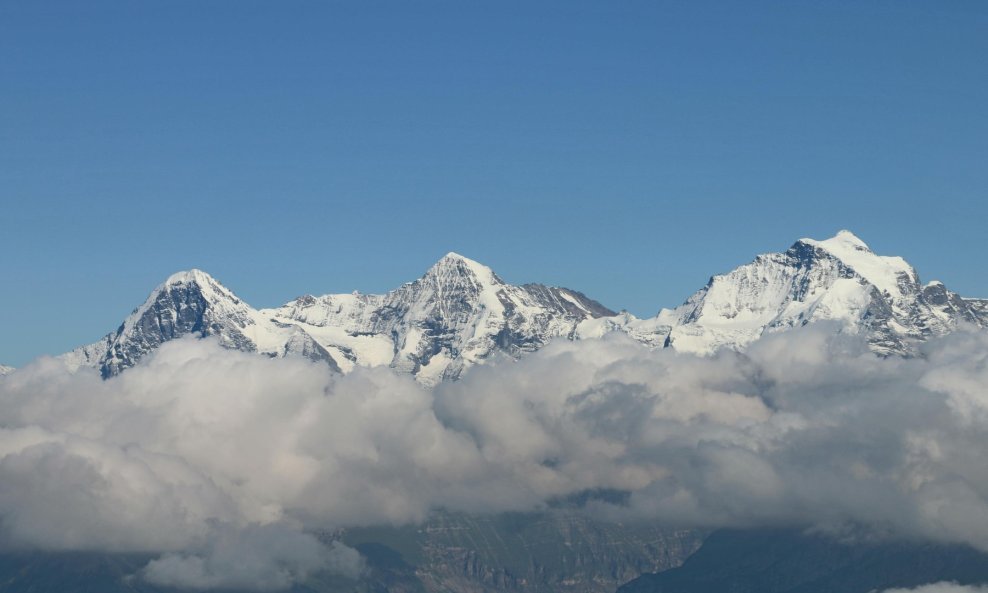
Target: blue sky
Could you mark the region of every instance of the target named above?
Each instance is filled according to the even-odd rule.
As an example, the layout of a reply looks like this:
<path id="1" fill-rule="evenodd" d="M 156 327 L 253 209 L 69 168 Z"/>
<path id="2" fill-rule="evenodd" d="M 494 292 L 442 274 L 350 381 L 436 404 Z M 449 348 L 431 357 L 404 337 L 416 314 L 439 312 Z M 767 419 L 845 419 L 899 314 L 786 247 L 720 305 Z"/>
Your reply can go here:
<path id="1" fill-rule="evenodd" d="M 383 291 L 416 277 L 451 249 L 488 264 L 510 282 L 538 281 L 576 288 L 612 307 L 644 315 L 678 304 L 708 279 L 764 252 L 782 250 L 801 236 L 824 238 L 849 227 L 879 252 L 905 256 L 925 279 L 939 278 L 963 294 L 988 297 L 988 270 L 983 239 L 988 209 L 988 2 L 863 2 L 293 2 L 289 1 L 41 2 L 14 0 L 0 4 L 0 327 L 0 362 L 19 365 L 42 353 L 59 353 L 109 332 L 169 273 L 194 266 L 207 270 L 254 306 L 272 306 L 304 293 Z"/>

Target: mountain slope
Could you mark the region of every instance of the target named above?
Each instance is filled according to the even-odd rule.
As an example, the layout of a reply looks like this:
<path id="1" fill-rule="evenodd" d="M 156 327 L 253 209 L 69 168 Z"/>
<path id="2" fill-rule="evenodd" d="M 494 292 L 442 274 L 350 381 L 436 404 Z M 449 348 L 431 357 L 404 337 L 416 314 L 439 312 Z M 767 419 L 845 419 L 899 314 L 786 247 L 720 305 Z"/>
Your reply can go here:
<path id="1" fill-rule="evenodd" d="M 682 351 L 707 354 L 722 348 L 742 349 L 765 333 L 786 330 L 819 321 L 833 321 L 845 332 L 866 335 L 872 350 L 881 355 L 912 355 L 921 341 L 948 333 L 962 323 L 983 327 L 988 326 L 988 309 L 982 300 L 964 299 L 937 281 L 922 286 L 915 270 L 902 258 L 876 255 L 865 243 L 848 231 L 842 231 L 828 240 L 800 239 L 785 252 L 762 255 L 726 274 L 713 276 L 707 284 L 676 309 L 664 309 L 652 320 L 628 319 L 615 328 L 627 332 L 641 341 L 656 343 L 665 331 L 666 345 Z M 649 330 L 643 340 L 639 335 L 643 327 Z M 585 326 L 581 334 L 590 333 Z"/>
<path id="2" fill-rule="evenodd" d="M 112 376 L 134 365 L 164 342 L 187 335 L 202 337 L 213 336 L 228 348 L 274 356 L 299 356 L 327 363 L 338 369 L 331 355 L 300 328 L 276 322 L 261 315 L 206 273 L 199 270 L 176 273 L 155 289 L 143 304 L 139 307 L 113 332 L 94 344 L 81 347 L 60 357 L 71 367 L 91 366 L 99 369 L 104 377 Z"/>
<path id="3" fill-rule="evenodd" d="M 538 349 L 555 337 L 572 337 L 577 325 L 586 320 L 615 314 L 579 292 L 536 284 L 508 285 L 489 268 L 453 252 L 443 257 L 420 278 L 384 295 L 327 295 L 319 297 L 305 296 L 276 309 L 264 310 L 264 314 L 284 323 L 293 323 L 311 335 L 349 367 L 385 365 L 415 375 L 422 383 L 431 384 L 458 377 L 463 370 L 499 354 L 515 357 Z"/>

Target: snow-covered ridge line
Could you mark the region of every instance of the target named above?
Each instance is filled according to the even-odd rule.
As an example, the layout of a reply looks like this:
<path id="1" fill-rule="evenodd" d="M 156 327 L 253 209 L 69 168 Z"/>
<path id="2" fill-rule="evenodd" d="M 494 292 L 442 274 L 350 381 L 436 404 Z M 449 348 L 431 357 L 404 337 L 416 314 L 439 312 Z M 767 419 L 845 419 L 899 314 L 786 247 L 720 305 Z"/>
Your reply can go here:
<path id="1" fill-rule="evenodd" d="M 0 364 L 0 376 L 3 376 L 11 373 L 15 371 L 15 367 Z"/>
<path id="2" fill-rule="evenodd" d="M 274 356 L 300 356 L 329 363 L 334 369 L 346 372 L 358 366 L 386 365 L 414 375 L 426 385 L 459 376 L 464 369 L 497 355 L 516 356 L 539 348 L 557 337 L 570 337 L 580 321 L 615 313 L 577 291 L 537 284 L 514 286 L 506 283 L 489 268 L 460 254 L 449 253 L 432 266 L 424 276 L 383 295 L 344 294 L 300 297 L 278 308 L 255 310 L 205 272 L 192 270 L 171 275 L 118 328 L 100 341 L 61 356 L 70 367 L 95 366 L 107 377 L 129 368 L 163 342 L 185 335 L 215 336 L 227 347 Z"/>
<path id="3" fill-rule="evenodd" d="M 540 348 L 554 338 L 569 336 L 580 321 L 615 313 L 578 292 L 535 284 L 516 286 L 506 283 L 488 267 L 453 252 L 444 256 L 421 277 L 383 295 L 346 294 L 302 297 L 279 308 L 264 310 L 264 314 L 281 322 L 294 324 L 313 336 L 333 353 L 345 371 L 360 366 L 388 365 L 400 371 L 411 373 L 426 385 L 456 378 L 464 369 L 498 355 L 516 356 Z"/>
<path id="4" fill-rule="evenodd" d="M 614 312 L 577 291 L 538 284 L 510 285 L 486 266 L 453 252 L 445 255 L 420 278 L 381 295 L 355 293 L 299 297 L 277 308 L 255 310 L 206 273 L 196 269 L 171 275 L 114 331 L 98 342 L 61 356 L 72 367 L 93 366 L 109 377 L 133 365 L 164 342 L 185 335 L 216 336 L 224 346 L 274 357 L 299 356 L 323 362 L 346 373 L 358 366 L 389 366 L 428 385 L 456 378 L 469 367 L 497 357 L 517 357 L 540 348 L 553 339 L 593 339 L 618 331 L 650 347 L 669 347 L 704 354 L 723 348 L 742 349 L 765 333 L 788 330 L 819 321 L 830 321 L 839 331 L 865 335 L 873 351 L 882 355 L 912 355 L 921 341 L 950 332 L 960 324 L 988 326 L 988 300 L 962 298 L 937 281 L 921 285 L 917 272 L 902 258 L 877 255 L 853 233 L 842 231 L 828 240 L 800 239 L 784 252 L 764 254 L 726 274 L 717 275 L 676 309 L 663 309 L 650 320 Z"/>

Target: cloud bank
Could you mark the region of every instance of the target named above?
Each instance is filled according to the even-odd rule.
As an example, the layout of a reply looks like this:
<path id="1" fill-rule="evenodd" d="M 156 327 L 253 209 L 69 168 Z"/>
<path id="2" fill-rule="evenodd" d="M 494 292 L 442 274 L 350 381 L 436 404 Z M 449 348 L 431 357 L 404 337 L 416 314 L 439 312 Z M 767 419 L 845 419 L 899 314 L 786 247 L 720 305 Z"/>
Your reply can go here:
<path id="1" fill-rule="evenodd" d="M 429 390 L 386 369 L 365 369 L 336 377 L 325 366 L 293 359 L 270 359 L 223 349 L 211 341 L 180 340 L 163 345 L 153 357 L 118 377 L 103 382 L 94 371 L 67 372 L 56 360 L 42 359 L 0 380 L 0 544 L 49 550 L 151 551 L 160 555 L 140 575 L 151 582 L 198 589 L 244 585 L 270 590 L 286 587 L 320 571 L 359 575 L 360 561 L 354 550 L 316 540 L 312 531 L 357 525 L 415 522 L 437 507 L 472 512 L 525 510 L 586 491 L 617 490 L 629 493 L 624 503 L 590 502 L 588 511 L 616 518 L 652 517 L 676 527 L 799 525 L 841 534 L 862 532 L 966 544 L 988 550 L 988 333 L 964 331 L 928 344 L 921 359 L 878 359 L 852 337 L 834 335 L 821 325 L 765 337 L 743 354 L 727 352 L 708 358 L 646 348 L 622 338 L 556 343 L 522 360 L 475 368 L 463 380 Z"/>
<path id="2" fill-rule="evenodd" d="M 960 585 L 952 582 L 940 582 L 909 589 L 888 589 L 882 593 L 988 593 L 988 587 Z"/>
<path id="3" fill-rule="evenodd" d="M 195 553 L 169 553 L 149 563 L 143 571 L 142 577 L 153 584 L 189 589 L 231 588 L 262 591 L 285 589 L 297 582 L 302 582 L 312 573 L 323 571 L 355 578 L 359 577 L 363 566 L 358 552 L 337 542 L 327 546 L 311 535 L 280 525 L 254 526 L 243 529 L 220 528 L 211 536 L 202 550 Z"/>

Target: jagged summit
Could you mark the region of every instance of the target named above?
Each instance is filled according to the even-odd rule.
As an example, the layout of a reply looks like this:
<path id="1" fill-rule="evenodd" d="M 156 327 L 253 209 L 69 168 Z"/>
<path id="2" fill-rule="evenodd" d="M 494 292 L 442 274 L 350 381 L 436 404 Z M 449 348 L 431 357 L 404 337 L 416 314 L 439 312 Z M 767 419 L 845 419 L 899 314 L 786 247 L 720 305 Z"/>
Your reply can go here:
<path id="1" fill-rule="evenodd" d="M 451 251 L 429 268 L 423 276 L 384 295 L 339 294 L 299 299 L 263 313 L 281 322 L 296 324 L 318 339 L 344 367 L 385 365 L 414 375 L 422 382 L 428 384 L 457 377 L 463 370 L 499 354 L 514 356 L 537 349 L 556 337 L 572 337 L 577 325 L 587 319 L 614 313 L 578 292 L 535 284 L 516 286 L 506 283 L 487 266 Z"/>
<path id="2" fill-rule="evenodd" d="M 835 236 L 822 242 L 811 239 L 802 239 L 798 242 L 820 250 L 835 258 L 864 278 L 881 291 L 896 298 L 902 298 L 904 290 L 908 290 L 905 285 L 917 284 L 919 280 L 917 273 L 903 258 L 895 256 L 881 256 L 876 254 L 860 239 L 849 231 L 842 230 Z"/>
<path id="3" fill-rule="evenodd" d="M 447 282 L 453 279 L 467 277 L 473 277 L 476 281 L 486 284 L 505 284 L 495 273 L 491 268 L 471 259 L 454 252 L 449 252 L 441 258 L 427 270 L 422 279 L 434 279 L 439 282 Z"/>
<path id="4" fill-rule="evenodd" d="M 161 285 L 166 286 L 185 283 L 207 283 L 216 282 L 212 276 L 202 270 L 195 268 L 177 272 L 168 277 Z"/>
<path id="5" fill-rule="evenodd" d="M 216 301 L 229 300 L 239 305 L 243 302 L 230 290 L 208 273 L 200 269 L 193 268 L 189 270 L 177 272 L 171 275 L 152 292 L 152 297 L 158 292 L 180 286 L 187 286 L 199 291 L 205 297 Z"/>
<path id="6" fill-rule="evenodd" d="M 440 258 L 439 262 L 450 260 L 455 261 L 466 261 L 478 263 L 454 251 L 450 251 L 445 254 L 442 258 Z"/>
<path id="7" fill-rule="evenodd" d="M 784 253 L 764 254 L 726 274 L 714 276 L 707 285 L 675 310 L 665 310 L 658 316 L 670 325 L 668 344 L 678 349 L 699 352 L 711 352 L 721 347 L 742 348 L 767 332 L 781 331 L 821 320 L 836 321 L 849 333 L 865 333 L 873 349 L 880 354 L 912 354 L 918 342 L 951 331 L 960 321 L 985 325 L 978 308 L 939 284 L 922 286 L 915 270 L 903 258 L 877 255 L 860 238 L 845 230 L 826 240 L 800 239 Z"/>
<path id="8" fill-rule="evenodd" d="M 444 255 L 431 266 L 429 270 L 436 269 L 441 269 L 449 267 L 464 266 L 475 269 L 478 268 L 489 269 L 488 267 L 472 259 L 455 252 L 451 251 Z"/>
<path id="9" fill-rule="evenodd" d="M 842 229 L 834 236 L 825 240 L 817 240 L 809 238 L 801 238 L 799 242 L 821 247 L 825 249 L 850 250 L 872 252 L 868 245 L 850 230 Z"/>
<path id="10" fill-rule="evenodd" d="M 131 313 L 118 328 L 96 343 L 81 347 L 61 357 L 71 367 L 92 366 L 98 368 L 104 377 L 112 376 L 134 365 L 164 342 L 188 335 L 200 337 L 214 336 L 227 348 L 279 356 L 297 355 L 326 362 L 338 368 L 329 353 L 300 329 L 277 323 L 265 318 L 208 274 L 196 269 L 174 273 L 151 292 L 145 302 Z"/>
<path id="11" fill-rule="evenodd" d="M 198 268 L 193 268 L 188 270 L 180 271 L 172 274 L 152 291 L 151 296 L 162 291 L 170 290 L 184 286 L 191 290 L 217 297 L 228 298 L 240 302 L 238 297 L 210 274 Z"/>

